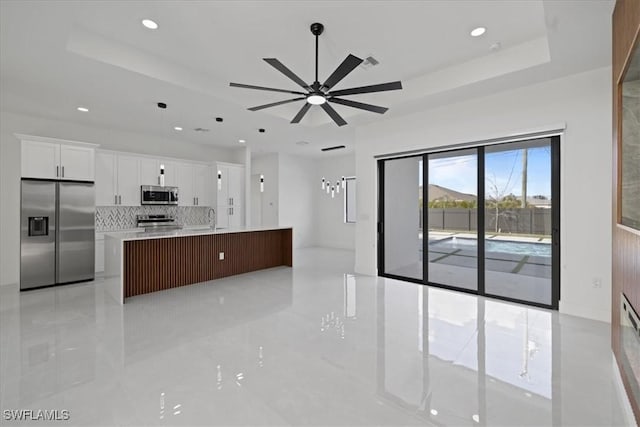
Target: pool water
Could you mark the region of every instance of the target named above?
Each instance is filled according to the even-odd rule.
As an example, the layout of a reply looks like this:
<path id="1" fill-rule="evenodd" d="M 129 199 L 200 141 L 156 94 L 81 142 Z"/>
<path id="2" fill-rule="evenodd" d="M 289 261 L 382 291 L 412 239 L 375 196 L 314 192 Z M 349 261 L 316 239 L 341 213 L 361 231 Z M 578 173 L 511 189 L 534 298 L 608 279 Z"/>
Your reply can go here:
<path id="1" fill-rule="evenodd" d="M 551 245 L 547 243 L 520 242 L 507 241 L 485 240 L 485 252 L 491 252 L 510 253 L 514 254 L 547 257 L 551 257 Z M 453 237 L 429 243 L 429 246 L 435 249 L 475 249 L 477 246 L 477 239 Z"/>

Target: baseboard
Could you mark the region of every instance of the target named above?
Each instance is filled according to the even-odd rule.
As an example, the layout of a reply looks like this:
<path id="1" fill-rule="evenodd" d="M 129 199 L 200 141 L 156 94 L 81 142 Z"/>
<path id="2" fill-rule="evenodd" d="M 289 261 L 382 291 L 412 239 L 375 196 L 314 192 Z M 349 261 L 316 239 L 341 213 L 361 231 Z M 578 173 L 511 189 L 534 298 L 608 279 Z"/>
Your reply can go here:
<path id="1" fill-rule="evenodd" d="M 612 362 L 614 374 L 614 386 L 616 394 L 619 398 L 622 408 L 623 416 L 625 424 L 629 426 L 637 425 L 631 404 L 623 383 L 620 371 L 620 368 L 614 355 L 612 351 Z"/>
<path id="2" fill-rule="evenodd" d="M 573 304 L 569 304 L 561 300 L 559 303 L 559 312 L 563 314 L 567 314 L 588 319 L 600 321 L 607 323 L 611 323 L 611 314 L 610 310 L 592 310 L 586 309 L 582 306 Z"/>

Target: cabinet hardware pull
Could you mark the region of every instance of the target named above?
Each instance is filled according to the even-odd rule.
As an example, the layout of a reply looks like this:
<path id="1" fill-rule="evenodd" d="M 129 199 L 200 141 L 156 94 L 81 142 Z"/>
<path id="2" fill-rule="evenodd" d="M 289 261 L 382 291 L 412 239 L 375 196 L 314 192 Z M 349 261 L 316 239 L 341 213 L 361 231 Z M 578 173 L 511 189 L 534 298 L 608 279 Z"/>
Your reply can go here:
<path id="1" fill-rule="evenodd" d="M 64 173 L 65 170 L 63 165 L 62 167 L 62 177 L 66 176 L 65 175 L 65 171 Z"/>
<path id="2" fill-rule="evenodd" d="M 59 177 L 59 166 L 56 166 L 56 177 Z"/>
<path id="3" fill-rule="evenodd" d="M 120 195 L 118 196 L 119 202 L 118 204 L 121 205 L 122 204 L 121 199 L 122 201 L 121 197 L 123 196 Z"/>
<path id="4" fill-rule="evenodd" d="M 117 195 L 114 195 L 114 204 L 118 205 L 116 204 L 118 204 L 118 200 Z"/>

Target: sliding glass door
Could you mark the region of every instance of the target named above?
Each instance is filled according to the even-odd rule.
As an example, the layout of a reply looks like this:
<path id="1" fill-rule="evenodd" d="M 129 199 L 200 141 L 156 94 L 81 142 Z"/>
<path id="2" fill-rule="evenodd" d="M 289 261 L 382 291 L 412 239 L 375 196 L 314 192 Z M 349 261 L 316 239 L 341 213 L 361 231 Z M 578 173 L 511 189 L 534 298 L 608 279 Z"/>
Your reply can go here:
<path id="1" fill-rule="evenodd" d="M 559 136 L 470 148 L 435 152 L 415 156 L 379 161 L 379 271 L 382 276 L 402 279 L 546 307 L 557 308 L 559 299 Z"/>
<path id="2" fill-rule="evenodd" d="M 384 265 L 384 271 L 389 275 L 419 280 L 423 280 L 423 240 L 422 219 L 423 191 L 422 187 L 423 173 L 423 160 L 422 156 L 397 159 L 386 162 L 382 171 L 382 181 L 384 198 L 382 202 L 385 217 L 384 250 L 382 258 Z"/>
<path id="3" fill-rule="evenodd" d="M 428 211 L 427 215 L 428 225 L 428 282 L 469 290 L 478 291 L 478 269 L 477 190 L 478 158 L 477 149 L 428 154 Z"/>
<path id="4" fill-rule="evenodd" d="M 547 305 L 551 305 L 553 300 L 552 277 L 552 236 L 554 220 L 553 216 L 556 200 L 552 186 L 552 146 L 550 138 L 497 145 L 485 148 L 485 267 L 485 293 L 489 295 Z"/>

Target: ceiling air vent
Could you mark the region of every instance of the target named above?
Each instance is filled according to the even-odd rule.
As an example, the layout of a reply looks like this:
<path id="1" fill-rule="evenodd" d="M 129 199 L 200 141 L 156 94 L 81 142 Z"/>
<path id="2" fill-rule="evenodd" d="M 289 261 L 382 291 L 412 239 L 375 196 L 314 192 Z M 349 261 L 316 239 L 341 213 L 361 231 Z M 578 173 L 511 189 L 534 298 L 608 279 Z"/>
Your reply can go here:
<path id="1" fill-rule="evenodd" d="M 340 146 L 336 146 L 323 148 L 320 150 L 323 151 L 323 152 L 337 150 L 347 148 L 343 145 L 338 145 Z"/>
<path id="2" fill-rule="evenodd" d="M 371 55 L 368 55 L 360 65 L 363 69 L 368 69 L 372 67 L 377 66 L 380 62 L 375 58 Z"/>
<path id="3" fill-rule="evenodd" d="M 199 127 L 192 129 L 196 132 L 209 132 L 210 130 L 210 129 Z"/>

